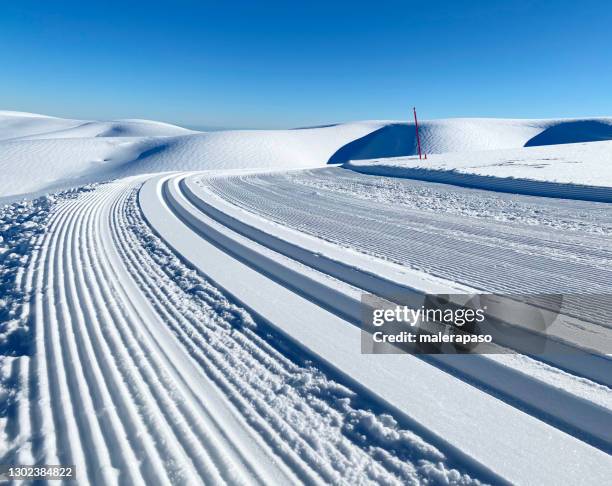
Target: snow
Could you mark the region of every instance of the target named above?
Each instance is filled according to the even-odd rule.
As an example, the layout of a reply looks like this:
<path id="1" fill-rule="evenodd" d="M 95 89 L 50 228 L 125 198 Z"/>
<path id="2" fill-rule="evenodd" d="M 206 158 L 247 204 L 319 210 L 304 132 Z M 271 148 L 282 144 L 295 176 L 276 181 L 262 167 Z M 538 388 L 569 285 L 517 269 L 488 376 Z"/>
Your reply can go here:
<path id="1" fill-rule="evenodd" d="M 610 471 L 612 390 L 610 317 L 612 206 L 606 202 L 612 191 L 612 118 L 528 120 L 470 119 L 423 120 L 420 131 L 427 160 L 417 161 L 414 124 L 394 121 L 364 121 L 290 130 L 243 130 L 200 132 L 150 120 L 73 120 L 3 110 L 0 114 L 0 204 L 0 250 L 0 464 L 76 464 L 79 483 L 88 484 L 514 484 L 604 484 Z M 564 299 L 566 314 L 549 328 L 550 355 L 522 355 L 515 341 L 500 342 L 507 354 L 460 356 L 371 355 L 361 353 L 360 296 L 366 290 L 386 295 L 399 289 L 421 298 L 424 292 L 573 292 L 579 300 Z M 522 333 L 530 326 L 519 319 L 510 323 Z"/>
<path id="2" fill-rule="evenodd" d="M 10 201 L 24 195 L 36 195 L 69 187 L 131 175 L 173 170 L 238 169 L 248 167 L 273 168 L 289 168 L 323 166 L 338 147 L 383 126 L 376 122 L 352 123 L 319 128 L 291 130 L 257 130 L 206 132 L 195 132 L 166 124 L 140 120 L 128 120 L 109 122 L 91 122 L 0 112 L 0 153 L 0 200 Z"/>
<path id="3" fill-rule="evenodd" d="M 410 178 L 506 192 L 608 202 L 612 202 L 612 141 L 594 142 L 520 148 L 518 149 L 492 150 L 463 153 L 431 154 L 425 159 L 419 160 L 417 156 L 395 158 L 349 161 L 344 167 L 368 174 Z"/>
<path id="4" fill-rule="evenodd" d="M 45 221 L 53 204 L 53 199 L 45 197 L 32 201 L 17 203 L 0 208 L 0 355 L 22 355 L 27 353 L 27 340 L 23 338 L 27 330 L 27 314 L 24 309 L 25 303 L 29 297 L 26 290 L 23 286 L 23 273 L 38 237 L 44 230 Z"/>
<path id="5" fill-rule="evenodd" d="M 418 123 L 422 149 L 426 154 L 455 152 L 460 153 L 540 145 L 547 145 L 608 140 L 612 140 L 612 118 L 556 119 L 501 119 L 479 118 L 452 118 L 454 119 L 425 120 Z M 342 163 L 352 160 L 357 160 L 414 155 L 418 153 L 415 127 L 413 123 L 387 122 L 379 129 L 340 148 L 330 159 L 330 163 Z"/>
<path id="6" fill-rule="evenodd" d="M 304 272 L 304 280 L 292 279 L 290 286 L 283 282 L 288 270 L 277 267 L 282 258 L 269 256 L 270 248 L 255 249 L 256 244 L 207 216 L 190 203 L 179 187 L 180 175 L 163 188 L 164 177 L 149 179 L 140 194 L 140 201 L 147 219 L 173 248 L 194 266 L 204 272 L 220 286 L 231 289 L 232 297 L 257 313 L 336 369 L 353 378 L 397 409 L 405 411 L 409 418 L 445 440 L 465 460 L 484 464 L 499 477 L 513 483 L 537 482 L 554 484 L 559 481 L 577 481 L 588 476 L 590 481 L 605 475 L 604 471 L 609 465 L 605 455 L 590 447 L 583 449 L 581 443 L 538 420 L 511 407 L 476 388 L 468 387 L 454 376 L 410 355 L 376 355 L 359 354 L 360 330 L 322 306 L 312 296 L 313 281 L 310 271 Z M 549 396 L 552 408 L 566 409 L 568 402 L 552 398 L 552 393 L 530 387 L 527 375 L 517 381 L 516 375 L 511 385 L 536 399 Z M 458 360 L 443 360 L 447 366 L 473 367 L 473 372 L 492 373 L 492 379 L 500 379 L 490 364 L 453 357 Z M 546 461 L 533 462 L 522 456 L 525 452 L 530 458 L 533 450 L 547 450 Z M 328 285 L 328 293 L 337 292 L 337 286 Z M 259 257 L 246 257 L 250 252 L 259 252 Z M 511 448 L 504 444 L 505 439 L 513 442 Z M 567 410 L 579 411 L 571 405 Z"/>
<path id="7" fill-rule="evenodd" d="M 109 121 L 92 121 L 65 119 L 30 113 L 5 111 L 0 111 L 0 140 L 6 140 L 25 139 L 29 140 L 63 138 L 120 137 L 124 136 L 138 137 L 183 135 L 197 132 L 165 123 L 146 120 L 129 119 Z"/>
<path id="8" fill-rule="evenodd" d="M 458 222 L 478 218 L 467 240 L 477 246 L 483 233 L 489 234 L 485 239 L 497 243 L 492 260 L 508 246 L 516 251 L 509 260 L 524 273 L 527 266 L 524 255 L 534 253 L 532 248 L 524 254 L 516 243 L 522 239 L 551 238 L 554 242 L 545 245 L 552 248 L 560 243 L 568 247 L 575 246 L 576 253 L 584 253 L 584 238 L 577 238 L 588 226 L 558 227 L 555 220 L 558 213 L 566 217 L 573 213 L 577 221 L 588 221 L 589 204 L 569 202 L 555 205 L 546 199 L 523 198 L 524 202 L 511 208 L 515 214 L 536 212 L 542 216 L 544 227 L 539 234 L 533 231 L 534 220 L 517 218 L 509 224 L 499 225 L 497 214 L 505 212 L 509 196 L 492 196 L 482 192 L 442 187 L 435 192 L 430 187 L 428 196 L 441 202 L 437 207 L 412 209 L 409 201 L 415 189 L 426 184 L 367 177 L 337 169 L 327 169 L 276 174 L 254 174 L 218 177 L 211 174 L 186 178 L 182 188 L 192 204 L 237 232 L 304 264 L 381 296 L 410 292 L 433 293 L 474 293 L 474 274 L 486 273 L 492 286 L 500 277 L 506 281 L 515 271 L 508 263 L 501 274 L 492 266 L 468 260 L 444 276 L 430 268 L 425 272 L 413 269 L 427 259 L 428 253 L 412 244 L 410 230 L 401 233 L 402 222 L 412 220 L 430 221 L 431 241 L 439 239 L 446 224 L 458 232 L 455 243 L 448 239 L 439 247 L 431 242 L 433 257 L 443 252 L 458 256 L 469 251 L 463 247 L 466 239 Z M 556 323 L 547 328 L 548 338 L 564 336 L 567 343 L 578 343 L 606 354 L 612 347 L 612 338 L 606 321 L 600 322 L 604 327 L 599 329 L 593 321 L 588 323 L 589 332 L 585 333 L 585 322 L 566 320 L 562 326 Z M 475 216 L 460 213 L 460 217 L 439 217 L 436 213 L 446 213 L 444 203 L 469 202 L 471 198 L 482 199 L 489 212 Z M 591 375 L 602 383 L 612 384 L 600 370 L 608 365 L 598 357 L 588 371 L 587 360 L 582 357 L 582 369 L 574 368 L 584 376 Z M 393 182 L 395 199 L 403 202 L 399 208 L 394 199 L 383 204 L 371 202 L 370 193 L 381 192 L 377 185 Z M 597 298 L 574 300 L 567 294 L 564 308 L 568 310 L 586 300 L 587 306 L 578 316 L 589 316 Z M 327 289 L 317 297 L 331 306 L 341 307 L 342 297 Z M 608 231 L 589 242 L 594 246 L 606 249 L 612 215 L 608 213 Z M 343 307 L 343 312 L 358 321 L 360 317 L 359 303 Z M 568 253 L 553 252 L 554 258 L 576 263 L 580 258 Z M 565 369 L 576 367 L 555 355 L 552 360 Z M 551 292 L 560 292 L 560 276 L 546 288 Z M 590 262 L 596 267 L 608 267 L 610 262 L 595 259 Z M 369 219 L 371 211 L 384 216 L 384 222 Z M 362 239 L 350 238 L 354 228 L 360 228 Z M 529 271 L 524 285 L 539 278 Z M 529 366 L 529 375 L 541 371 L 541 367 Z M 582 386 L 568 380 L 568 388 L 576 389 Z M 597 211 L 592 215 L 605 221 L 606 215 Z M 592 383 L 593 396 L 598 395 L 598 386 Z M 307 189 L 314 186 L 320 191 L 315 195 Z M 300 278 L 293 277 L 290 282 L 296 286 Z M 542 264 L 554 268 L 556 261 Z M 595 279 L 605 285 L 606 277 Z M 470 267 L 460 276 L 462 266 Z M 507 233 L 514 236 L 506 244 Z M 578 407 L 572 407 L 572 414 L 576 415 Z M 346 208 L 351 208 L 353 214 L 346 214 Z M 338 191 L 338 186 L 345 187 L 345 192 Z M 393 247 L 401 250 L 393 255 Z M 353 202 L 356 197 L 366 201 Z M 321 215 L 315 215 L 315 206 Z M 594 235 L 601 233 L 593 228 Z M 369 259 L 366 254 L 378 257 Z M 359 300 L 359 293 L 352 298 Z"/>
<path id="9" fill-rule="evenodd" d="M 242 221 L 249 220 L 249 213 L 254 213 L 269 221 L 331 242 L 343 249 L 350 248 L 428 275 L 442 276 L 445 280 L 492 292 L 519 293 L 553 292 L 606 294 L 612 290 L 612 276 L 607 273 L 610 263 L 610 237 L 612 230 L 612 215 L 609 205 L 516 196 L 459 188 L 449 185 L 435 185 L 417 181 L 367 176 L 337 167 L 306 171 L 251 174 L 221 177 L 203 177 L 203 185 L 226 201 L 249 212 L 234 218 Z M 393 200 L 376 202 L 367 193 L 378 192 L 377 185 L 396 183 L 394 193 L 403 204 L 398 206 Z M 474 198 L 487 207 L 476 218 L 466 217 Z M 494 271 L 495 262 L 508 251 L 504 273 Z M 415 197 L 426 191 L 427 200 L 436 199 L 438 206 L 430 207 Z M 534 214 L 541 215 L 543 222 L 535 225 Z M 346 191 L 335 191 L 338 185 L 343 185 Z M 546 268 L 547 272 L 539 274 L 539 268 Z M 550 276 L 554 271 L 557 277 L 551 281 Z M 472 256 L 461 261 L 460 255 Z M 515 274 L 512 263 L 517 265 Z M 466 209 L 458 212 L 458 206 Z"/>
<path id="10" fill-rule="evenodd" d="M 64 119 L 29 113 L 9 111 L 0 111 L 0 140 L 5 140 L 22 137 L 35 136 L 38 134 L 73 128 L 79 126 L 82 122 L 78 120 Z"/>
<path id="11" fill-rule="evenodd" d="M 0 422 L 2 442 L 0 459 L 4 463 L 76 463 L 79 482 L 94 484 L 219 484 L 371 483 L 400 484 L 434 481 L 476 485 L 491 478 L 490 472 L 459 460 L 447 444 L 413 426 L 402 414 L 385 407 L 345 377 L 327 371 L 317 358 L 274 330 L 266 321 L 226 297 L 213 282 L 185 265 L 144 220 L 136 199 L 142 179 L 127 179 L 56 197 L 22 281 L 32 296 L 31 329 L 27 330 L 35 358 L 1 356 L 0 396 L 6 397 L 9 419 Z"/>
<path id="12" fill-rule="evenodd" d="M 413 124 L 390 121 L 365 121 L 291 130 L 247 130 L 208 132 L 196 132 L 164 123 L 142 120 L 90 121 L 65 119 L 0 110 L 0 200 L 9 201 L 25 195 L 35 195 L 79 185 L 132 175 L 177 170 L 207 170 L 220 169 L 316 167 L 350 160 L 416 154 L 416 142 Z M 567 128 L 579 124 L 582 140 L 599 140 L 612 137 L 612 118 L 593 118 L 581 120 L 544 120 L 468 119 L 452 119 L 424 121 L 420 124 L 424 150 L 428 152 L 468 152 L 486 149 L 516 148 L 532 143 L 564 143 L 575 140 L 575 132 Z"/>
<path id="13" fill-rule="evenodd" d="M 612 214 L 608 205 L 507 195 L 407 180 L 365 176 L 337 168 L 315 170 L 272 174 L 251 174 L 216 177 L 212 174 L 187 179 L 184 190 L 193 204 L 235 230 L 311 267 L 321 267 L 325 273 L 381 296 L 416 291 L 443 294 L 490 292 L 508 294 L 564 293 L 564 312 L 580 318 L 558 320 L 547 329 L 549 347 L 553 345 L 552 337 L 560 339 L 557 349 L 539 357 L 610 387 L 609 362 L 600 354 L 608 354 L 612 344 L 608 321 L 610 304 L 606 297 L 610 292 L 609 257 Z M 343 299 L 326 291 L 318 291 L 318 300 L 343 308 L 343 313 L 359 320 L 359 306 L 342 305 Z M 569 363 L 561 356 L 574 353 L 570 348 L 575 345 L 600 352 Z M 371 193 L 385 193 L 378 188 L 389 184 L 395 197 L 381 203 L 372 201 Z M 480 204 L 478 213 L 456 212 L 457 207 L 472 205 L 475 198 Z M 429 200 L 435 200 L 438 204 L 428 207 Z M 519 320 L 515 324 L 520 327 L 525 325 Z M 293 285 L 300 279 L 292 277 Z"/>

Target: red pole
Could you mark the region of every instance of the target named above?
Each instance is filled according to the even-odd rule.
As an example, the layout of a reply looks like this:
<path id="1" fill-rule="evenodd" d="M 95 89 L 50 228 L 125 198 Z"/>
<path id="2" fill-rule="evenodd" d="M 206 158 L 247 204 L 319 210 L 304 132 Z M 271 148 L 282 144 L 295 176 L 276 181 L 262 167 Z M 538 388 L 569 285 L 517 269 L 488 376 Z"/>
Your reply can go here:
<path id="1" fill-rule="evenodd" d="M 419 133 L 417 116 L 415 107 L 413 107 L 414 118 L 415 122 L 415 126 L 417 141 L 418 149 L 419 159 L 421 159 L 421 149 Z"/>

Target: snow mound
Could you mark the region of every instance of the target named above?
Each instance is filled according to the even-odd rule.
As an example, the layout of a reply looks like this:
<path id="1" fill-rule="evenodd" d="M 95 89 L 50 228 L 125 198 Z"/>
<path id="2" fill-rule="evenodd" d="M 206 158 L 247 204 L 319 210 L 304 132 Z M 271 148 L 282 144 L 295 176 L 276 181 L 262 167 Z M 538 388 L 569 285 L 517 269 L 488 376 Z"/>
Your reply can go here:
<path id="1" fill-rule="evenodd" d="M 533 146 L 607 140 L 612 140 L 612 118 L 559 119 L 537 120 L 472 118 L 458 118 L 422 121 L 419 126 L 422 150 L 427 153 L 467 152 Z M 390 122 L 379 129 L 341 148 L 330 158 L 329 163 L 342 163 L 352 160 L 361 160 L 386 157 L 408 156 L 417 154 L 417 143 L 414 123 L 400 123 Z"/>
<path id="2" fill-rule="evenodd" d="M 33 115 L 36 127 L 29 130 L 24 117 L 19 117 L 21 132 L 31 134 L 0 140 L 0 173 L 9 175 L 0 179 L 0 202 L 7 202 L 21 195 L 36 195 L 69 187 L 128 175 L 179 170 L 235 169 L 254 168 L 295 168 L 324 166 L 331 155 L 341 146 L 383 126 L 376 122 L 362 122 L 299 130 L 252 130 L 209 132 L 195 132 L 161 123 L 138 120 L 126 120 L 115 122 L 79 122 L 54 119 L 40 121 Z M 0 117 L 0 134 L 6 121 L 10 116 Z M 33 134 L 42 129 L 47 132 Z"/>
<path id="3" fill-rule="evenodd" d="M 7 176 L 0 178 L 0 203 L 3 197 L 8 201 L 21 195 L 37 195 L 91 182 L 112 178 L 112 169 L 139 156 L 138 144 L 139 138 L 94 138 L 17 140 L 0 142 L 0 173 Z"/>
<path id="4" fill-rule="evenodd" d="M 58 138 L 80 138 L 103 137 L 146 137 L 173 136 L 200 133 L 198 132 L 168 124 L 149 121 L 139 121 L 117 120 L 118 121 L 100 122 L 86 122 L 76 127 L 40 135 L 36 137 L 37 139 Z"/>
<path id="5" fill-rule="evenodd" d="M 527 142 L 524 146 L 535 146 L 596 141 L 612 140 L 612 119 L 592 119 L 590 120 L 572 120 L 554 124 L 550 126 Z"/>
<path id="6" fill-rule="evenodd" d="M 20 112 L 0 111 L 0 140 L 68 138 L 117 137 L 173 136 L 200 133 L 163 122 L 131 119 L 108 121 L 92 121 L 65 119 Z"/>
<path id="7" fill-rule="evenodd" d="M 22 137 L 36 136 L 42 134 L 56 131 L 65 130 L 77 127 L 84 122 L 78 120 L 64 119 L 35 114 L 10 111 L 0 111 L 0 140 L 5 140 Z"/>
<path id="8" fill-rule="evenodd" d="M 162 140 L 148 140 L 141 145 L 142 151 L 138 157 L 122 169 L 126 174 L 134 174 L 175 170 L 237 169 L 254 168 L 300 168 L 324 166 L 331 156 L 339 147 L 380 127 L 377 122 L 363 122 L 296 130 L 247 130 L 210 132 L 184 137 L 174 137 Z"/>
<path id="9" fill-rule="evenodd" d="M 551 146 L 538 146 L 514 149 L 493 150 L 465 153 L 432 154 L 425 160 L 419 160 L 417 156 L 353 161 L 344 164 L 345 168 L 368 174 L 408 178 L 511 193 L 606 202 L 612 202 L 612 141 L 563 144 Z"/>
<path id="10" fill-rule="evenodd" d="M 159 122 L 132 119 L 109 121 L 71 120 L 18 112 L 0 111 L 0 202 L 8 202 L 22 195 L 35 195 L 127 175 L 171 171 L 265 168 L 283 169 L 316 167 L 356 160 L 416 154 L 416 138 L 413 124 L 390 121 L 368 121 L 286 130 L 244 130 L 209 132 L 198 132 Z M 579 141 L 612 139 L 612 118 L 595 118 L 575 120 L 463 119 L 425 120 L 420 126 L 423 149 L 428 153 L 467 152 Z"/>

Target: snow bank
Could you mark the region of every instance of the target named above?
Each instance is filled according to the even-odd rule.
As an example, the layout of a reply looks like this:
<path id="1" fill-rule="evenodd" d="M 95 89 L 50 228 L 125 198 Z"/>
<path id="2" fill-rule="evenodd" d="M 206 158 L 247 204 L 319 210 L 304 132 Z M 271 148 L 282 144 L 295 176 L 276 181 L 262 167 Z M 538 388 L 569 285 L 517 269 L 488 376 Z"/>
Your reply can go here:
<path id="1" fill-rule="evenodd" d="M 39 134 L 68 129 L 76 127 L 84 122 L 76 120 L 58 118 L 35 114 L 9 111 L 0 111 L 0 140 L 6 140 L 20 137 L 35 136 Z"/>
<path id="2" fill-rule="evenodd" d="M 36 114 L 7 111 L 0 111 L 0 140 L 6 140 L 25 139 L 30 140 L 60 138 L 122 137 L 172 136 L 199 133 L 195 131 L 165 123 L 146 120 L 86 121 L 82 120 L 65 119 Z"/>
<path id="3" fill-rule="evenodd" d="M 22 195 L 36 195 L 92 182 L 102 181 L 128 175 L 179 170 L 231 169 L 256 168 L 291 168 L 324 166 L 333 153 L 341 146 L 383 126 L 376 122 L 364 122 L 295 130 L 253 130 L 210 132 L 195 132 L 162 123 L 134 120 L 107 122 L 82 122 L 43 117 L 0 113 L 0 159 L 0 202 L 7 202 Z"/>
<path id="4" fill-rule="evenodd" d="M 44 197 L 31 201 L 26 201 L 0 207 L 0 363 L 4 362 L 5 356 L 21 356 L 29 353 L 29 330 L 27 321 L 28 311 L 26 303 L 30 295 L 24 281 L 24 275 L 31 258 L 40 234 L 44 232 L 49 215 L 55 201 L 54 197 Z M 3 380 L 0 377 L 0 387 Z"/>
<path id="5" fill-rule="evenodd" d="M 64 119 L 17 112 L 0 111 L 0 202 L 7 202 L 25 195 L 33 196 L 83 184 L 136 174 L 183 170 L 266 168 L 311 168 L 352 160 L 416 154 L 414 124 L 391 121 L 368 121 L 290 130 L 247 130 L 208 132 L 196 132 L 172 125 L 144 120 L 89 121 Z M 521 120 L 481 119 L 451 119 L 424 121 L 421 125 L 422 146 L 429 153 L 466 152 L 568 142 L 612 139 L 612 118 L 596 118 L 577 120 Z"/>
<path id="6" fill-rule="evenodd" d="M 465 153 L 432 154 L 425 160 L 420 160 L 416 157 L 404 157 L 358 161 L 350 161 L 343 166 L 363 173 L 416 179 L 498 191 L 523 194 L 607 202 L 612 202 L 612 141 L 595 142 L 534 147 L 504 150 L 494 150 Z"/>
<path id="7" fill-rule="evenodd" d="M 174 170 L 233 169 L 258 168 L 292 168 L 324 166 L 337 149 L 355 139 L 380 128 L 381 124 L 377 122 L 359 122 L 323 127 L 294 130 L 247 130 L 210 132 L 184 137 L 175 137 L 158 142 L 150 141 L 145 144 L 148 148 L 133 162 L 124 168 L 126 173 L 133 174 Z"/>
<path id="8" fill-rule="evenodd" d="M 27 201 L 21 201 L 0 207 L 0 368 L 5 356 L 21 356 L 31 353 L 30 331 L 28 320 L 30 309 L 28 303 L 32 289 L 27 282 L 26 274 L 31 271 L 30 266 L 34 253 L 41 245 L 41 236 L 46 232 L 49 220 L 58 200 L 75 198 L 82 193 L 92 191 L 96 185 L 89 185 Z M 3 383 L 0 377 L 0 388 Z"/>
<path id="9" fill-rule="evenodd" d="M 607 140 L 612 140 L 612 118 L 560 119 L 534 120 L 512 119 L 457 118 L 423 121 L 419 126 L 422 150 L 428 154 L 454 152 L 465 152 L 511 148 L 527 146 L 548 145 Z M 406 156 L 418 154 L 414 123 L 393 123 L 389 122 L 379 129 L 340 148 L 330 159 L 329 163 L 342 163 L 352 160 L 362 160 L 376 158 Z"/>

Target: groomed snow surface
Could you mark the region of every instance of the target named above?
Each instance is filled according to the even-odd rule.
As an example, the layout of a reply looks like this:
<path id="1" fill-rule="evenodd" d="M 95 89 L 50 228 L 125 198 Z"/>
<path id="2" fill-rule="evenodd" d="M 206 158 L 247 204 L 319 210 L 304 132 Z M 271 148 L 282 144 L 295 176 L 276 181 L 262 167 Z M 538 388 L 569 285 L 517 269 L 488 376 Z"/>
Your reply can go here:
<path id="1" fill-rule="evenodd" d="M 0 111 L 0 232 L 0 464 L 75 464 L 79 484 L 606 484 L 612 469 L 612 362 L 611 358 L 612 206 L 607 198 L 612 185 L 612 119 L 548 120 L 449 119 L 423 122 L 421 132 L 428 160 L 417 160 L 413 124 L 376 121 L 289 130 L 198 132 L 147 120 L 82 121 Z M 425 356 L 360 354 L 359 301 L 364 290 L 385 293 L 399 289 L 422 292 L 566 293 L 583 295 L 569 310 L 586 320 L 567 319 L 550 331 L 555 349 L 581 351 L 548 355 Z"/>
<path id="2" fill-rule="evenodd" d="M 512 193 L 547 196 L 558 198 L 612 202 L 612 140 L 561 145 L 472 152 L 468 154 L 460 153 L 430 154 L 426 160 L 416 156 L 352 161 L 345 164 L 346 168 L 368 174 L 408 178 Z"/>

